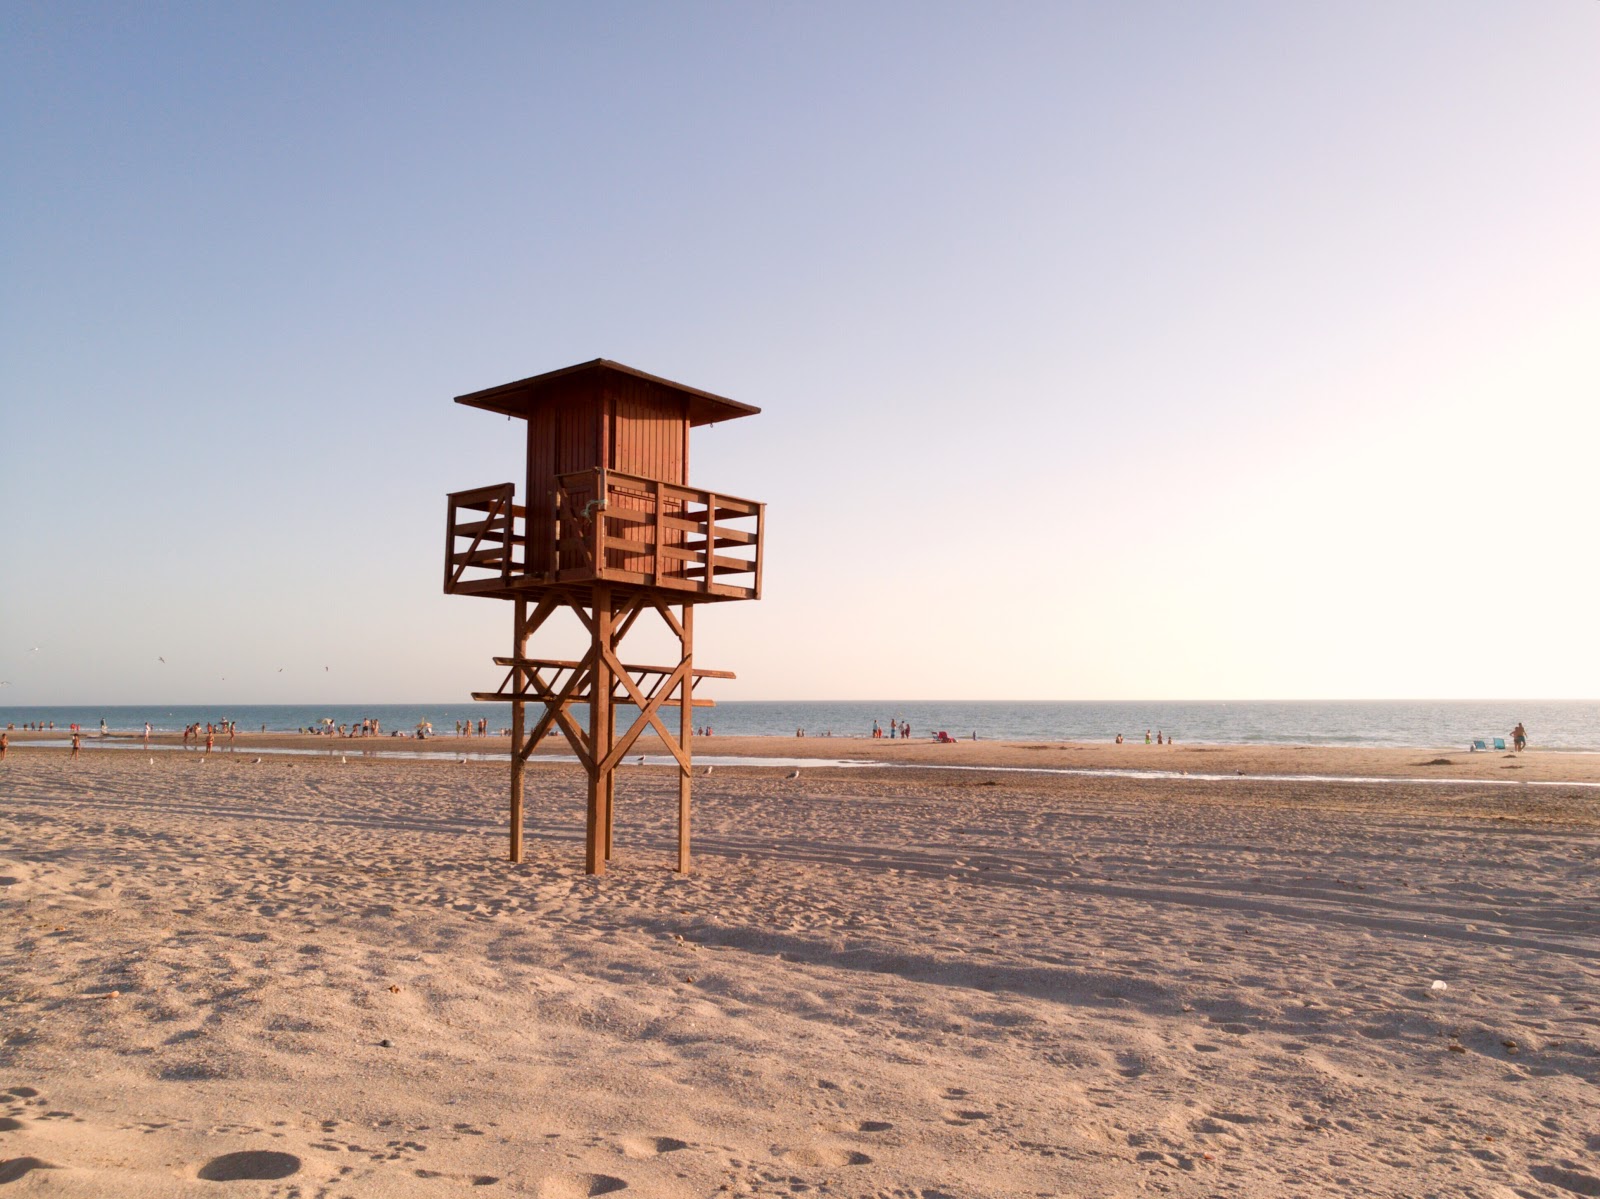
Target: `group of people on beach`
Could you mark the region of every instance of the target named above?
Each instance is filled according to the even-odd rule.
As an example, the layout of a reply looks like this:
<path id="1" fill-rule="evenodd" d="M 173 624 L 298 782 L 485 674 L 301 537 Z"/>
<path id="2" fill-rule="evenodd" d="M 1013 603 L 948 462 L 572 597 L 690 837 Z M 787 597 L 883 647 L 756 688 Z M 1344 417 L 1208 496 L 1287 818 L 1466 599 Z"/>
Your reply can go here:
<path id="1" fill-rule="evenodd" d="M 888 724 L 888 730 L 887 735 L 889 739 L 893 739 L 897 736 L 903 739 L 908 739 L 911 734 L 909 722 L 898 722 L 892 719 Z M 873 739 L 882 739 L 885 735 L 884 728 L 878 721 L 874 721 L 871 735 Z"/>
<path id="2" fill-rule="evenodd" d="M 381 735 L 381 723 L 375 719 L 364 719 L 358 724 L 336 724 L 329 718 L 324 720 L 320 726 L 302 727 L 298 731 L 303 734 L 312 735 L 337 736 L 347 738 L 377 736 Z"/>
<path id="3" fill-rule="evenodd" d="M 1161 730 L 1155 730 L 1153 743 L 1157 745 L 1170 745 L 1175 744 L 1175 736 L 1167 735 Z M 1152 744 L 1152 735 L 1151 730 L 1147 729 L 1144 735 L 1144 744 L 1148 745 Z M 1124 735 L 1120 732 L 1115 735 L 1114 744 L 1121 745 L 1125 743 Z"/>
<path id="4" fill-rule="evenodd" d="M 211 748 L 217 735 L 226 735 L 231 742 L 236 738 L 236 722 L 229 720 L 218 722 L 205 722 L 204 729 L 207 750 Z M 183 743 L 186 748 L 192 736 L 198 745 L 201 734 L 201 722 L 196 722 L 185 726 L 182 736 Z"/>

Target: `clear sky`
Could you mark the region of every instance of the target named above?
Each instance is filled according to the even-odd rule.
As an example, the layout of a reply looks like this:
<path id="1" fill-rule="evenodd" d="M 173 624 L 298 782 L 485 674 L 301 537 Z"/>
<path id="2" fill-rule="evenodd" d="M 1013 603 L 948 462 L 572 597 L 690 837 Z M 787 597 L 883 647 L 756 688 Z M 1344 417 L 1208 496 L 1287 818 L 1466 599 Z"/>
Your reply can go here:
<path id="1" fill-rule="evenodd" d="M 769 502 L 765 600 L 706 610 L 696 657 L 740 674 L 721 698 L 1174 698 L 1593 697 L 1600 693 L 1600 124 L 1600 4 L 1585 0 L 1017 4 L 72 4 L 13 2 L 0 9 L 0 675 L 0 703 L 444 701 L 493 684 L 511 632 L 507 605 L 440 594 L 445 492 L 518 477 L 523 426 L 452 404 L 454 395 L 602 355 L 765 408 L 762 416 L 696 432 L 692 482 Z"/>

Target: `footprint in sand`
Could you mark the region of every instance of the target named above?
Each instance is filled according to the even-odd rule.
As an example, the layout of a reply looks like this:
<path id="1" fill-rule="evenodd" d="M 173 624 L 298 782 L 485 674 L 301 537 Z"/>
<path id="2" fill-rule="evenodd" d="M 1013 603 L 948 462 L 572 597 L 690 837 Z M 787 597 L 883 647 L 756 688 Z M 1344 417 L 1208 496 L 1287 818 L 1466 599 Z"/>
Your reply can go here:
<path id="1" fill-rule="evenodd" d="M 860 1122 L 857 1126 L 858 1131 L 864 1133 L 875 1133 L 889 1131 L 894 1127 L 892 1123 L 885 1121 L 866 1120 Z"/>
<path id="2" fill-rule="evenodd" d="M 55 1169 L 53 1165 L 40 1159 L 32 1157 L 22 1157 L 0 1162 L 0 1184 L 8 1184 L 19 1180 L 32 1171 Z"/>
<path id="3" fill-rule="evenodd" d="M 947 1112 L 945 1116 L 945 1123 L 960 1125 L 966 1125 L 991 1118 L 991 1113 L 985 1111 L 969 1109 L 961 1109 Z"/>
<path id="4" fill-rule="evenodd" d="M 609 1175 L 584 1173 L 580 1174 L 549 1176 L 539 1181 L 534 1192 L 538 1199 L 591 1199 L 596 1196 L 611 1194 L 628 1188 L 628 1183 L 623 1179 Z"/>
<path id="5" fill-rule="evenodd" d="M 1548 1185 L 1580 1196 L 1600 1196 L 1600 1178 L 1579 1168 L 1565 1168 L 1554 1166 L 1531 1166 L 1528 1171 L 1535 1179 Z"/>
<path id="6" fill-rule="evenodd" d="M 689 1148 L 688 1142 L 670 1137 L 628 1137 L 620 1140 L 620 1146 L 624 1154 L 629 1158 L 642 1159 Z"/>
<path id="7" fill-rule="evenodd" d="M 829 1146 L 804 1146 L 781 1151 L 777 1156 L 786 1163 L 809 1167 L 829 1168 L 870 1164 L 873 1160 L 868 1154 Z"/>
<path id="8" fill-rule="evenodd" d="M 416 1177 L 426 1179 L 448 1179 L 454 1181 L 463 1182 L 473 1186 L 482 1186 L 491 1185 L 500 1181 L 499 1176 L 489 1175 L 468 1175 L 454 1174 L 422 1168 L 417 1168 L 412 1171 Z"/>
<path id="9" fill-rule="evenodd" d="M 221 1182 L 247 1180 L 273 1180 L 289 1177 L 301 1169 L 301 1160 L 294 1155 L 282 1152 L 253 1150 L 228 1153 L 212 1159 L 203 1165 L 197 1173 L 198 1179 Z"/>

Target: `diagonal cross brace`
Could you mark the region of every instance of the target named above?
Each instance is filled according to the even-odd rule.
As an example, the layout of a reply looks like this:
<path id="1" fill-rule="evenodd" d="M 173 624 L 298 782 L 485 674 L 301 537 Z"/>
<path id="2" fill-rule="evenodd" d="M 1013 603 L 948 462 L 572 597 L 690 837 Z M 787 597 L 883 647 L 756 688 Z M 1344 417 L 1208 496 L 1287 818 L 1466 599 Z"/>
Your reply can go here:
<path id="1" fill-rule="evenodd" d="M 627 753 L 646 727 L 653 726 L 664 744 L 677 760 L 681 770 L 686 774 L 691 770 L 690 762 L 677 742 L 667 731 L 658 714 L 662 704 L 687 675 L 691 668 L 691 660 L 686 657 L 670 675 L 647 697 L 642 694 L 627 671 L 608 647 L 603 652 L 616 677 L 623 685 L 633 702 L 640 710 L 640 714 L 598 767 L 603 772 L 613 769 Z"/>

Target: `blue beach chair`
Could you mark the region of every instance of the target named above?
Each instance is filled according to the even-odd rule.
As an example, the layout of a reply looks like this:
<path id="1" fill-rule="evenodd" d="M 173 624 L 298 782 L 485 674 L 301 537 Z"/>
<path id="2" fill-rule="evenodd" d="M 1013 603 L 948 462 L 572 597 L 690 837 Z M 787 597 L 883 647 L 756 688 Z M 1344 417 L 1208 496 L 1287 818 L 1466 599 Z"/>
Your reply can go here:
<path id="1" fill-rule="evenodd" d="M 1496 751 L 1505 751 L 1507 747 L 1505 740 L 1502 738 L 1493 738 L 1493 746 Z"/>
<path id="2" fill-rule="evenodd" d="M 1486 751 L 1488 747 L 1485 740 L 1481 739 L 1476 739 L 1471 742 L 1470 752 Z"/>

